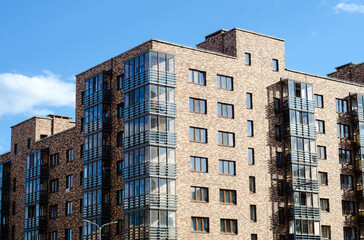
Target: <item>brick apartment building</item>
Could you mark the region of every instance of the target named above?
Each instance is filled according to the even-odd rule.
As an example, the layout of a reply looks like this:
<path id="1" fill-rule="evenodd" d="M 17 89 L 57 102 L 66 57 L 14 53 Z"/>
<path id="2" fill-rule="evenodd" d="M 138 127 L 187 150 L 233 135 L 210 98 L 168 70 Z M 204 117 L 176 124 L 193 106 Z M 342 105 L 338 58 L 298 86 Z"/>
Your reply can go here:
<path id="1" fill-rule="evenodd" d="M 153 39 L 77 75 L 76 86 L 76 122 L 65 116 L 33 117 L 12 127 L 11 151 L 0 156 L 0 239 L 86 239 L 97 239 L 99 232 L 95 226 L 85 220 L 100 224 L 115 222 L 102 230 L 102 239 L 260 239 L 275 240 L 292 239 L 295 232 L 297 239 L 364 239 L 364 194 L 363 190 L 364 154 L 364 64 L 348 64 L 340 67 L 326 78 L 285 68 L 284 40 L 240 29 L 221 30 L 205 37 L 205 41 L 195 48 Z"/>

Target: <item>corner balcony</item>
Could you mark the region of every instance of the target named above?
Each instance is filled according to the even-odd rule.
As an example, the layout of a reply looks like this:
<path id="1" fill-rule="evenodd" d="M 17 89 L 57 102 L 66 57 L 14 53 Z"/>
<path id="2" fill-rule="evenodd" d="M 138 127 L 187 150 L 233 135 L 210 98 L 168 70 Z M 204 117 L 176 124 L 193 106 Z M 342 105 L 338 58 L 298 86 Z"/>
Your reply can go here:
<path id="1" fill-rule="evenodd" d="M 122 235 L 122 239 L 147 239 L 156 240 L 163 239 L 176 240 L 177 238 L 177 228 L 175 227 L 149 227 L 145 226 L 147 227 L 138 227 L 126 229 L 124 229 Z"/>
<path id="2" fill-rule="evenodd" d="M 83 151 L 83 161 L 86 162 L 93 160 L 110 160 L 111 158 L 111 146 L 102 146 L 98 147 L 86 150 Z"/>
<path id="3" fill-rule="evenodd" d="M 100 218 L 110 218 L 110 204 L 94 204 L 82 208 L 82 217 L 85 218 L 91 218 L 95 217 Z"/>
<path id="4" fill-rule="evenodd" d="M 48 164 L 43 164 L 45 165 L 39 166 L 32 168 L 26 170 L 26 178 L 27 180 L 35 178 L 48 178 L 49 174 Z"/>
<path id="5" fill-rule="evenodd" d="M 290 152 L 286 153 L 285 159 L 286 163 L 304 164 L 308 164 L 317 166 L 318 162 L 317 161 L 317 154 L 312 152 L 308 152 L 302 151 L 293 150 L 289 153 Z"/>
<path id="6" fill-rule="evenodd" d="M 177 165 L 173 163 L 155 162 L 145 162 L 143 163 L 123 168 L 122 172 L 123 178 L 124 180 L 133 178 L 145 175 L 150 176 L 161 176 L 172 177 L 176 177 L 177 167 Z"/>
<path id="7" fill-rule="evenodd" d="M 169 116 L 173 116 L 172 117 L 176 115 L 176 104 L 174 103 L 169 102 L 159 101 L 146 100 L 138 103 L 132 106 L 125 108 L 123 112 L 123 121 L 125 121 L 139 115 L 146 113 L 150 113 L 161 114 Z"/>
<path id="8" fill-rule="evenodd" d="M 290 96 L 283 99 L 283 107 L 286 108 L 293 109 L 302 110 L 314 113 L 315 111 L 314 101 L 313 100 L 305 99 L 297 97 Z"/>
<path id="9" fill-rule="evenodd" d="M 84 178 L 83 181 L 83 190 L 85 190 L 97 187 L 101 187 L 104 189 L 109 189 L 110 187 L 110 174 L 105 174 L 101 175 Z"/>
<path id="10" fill-rule="evenodd" d="M 84 108 L 86 108 L 92 105 L 102 103 L 111 103 L 111 90 L 99 90 L 101 91 L 94 92 L 88 95 L 84 96 L 83 102 L 84 104 Z"/>
<path id="11" fill-rule="evenodd" d="M 109 132 L 111 131 L 111 118 L 109 117 L 103 117 L 102 119 L 98 119 L 90 122 L 83 125 L 83 130 L 84 134 L 88 134 L 96 131 L 101 130 Z"/>
<path id="12" fill-rule="evenodd" d="M 168 72 L 149 69 L 147 69 L 133 76 L 123 80 L 123 88 L 124 92 L 126 92 L 134 88 L 147 83 L 152 83 L 169 86 L 172 87 L 176 87 L 176 75 L 177 74 Z"/>
<path id="13" fill-rule="evenodd" d="M 34 193 L 29 193 L 25 195 L 25 204 L 28 205 L 34 203 L 47 204 L 48 202 L 48 192 L 45 190 L 40 190 L 42 191 L 32 192 Z"/>
<path id="14" fill-rule="evenodd" d="M 320 220 L 320 211 L 319 207 L 315 207 L 299 206 L 295 206 L 295 217 L 296 219 L 315 220 Z M 293 219 L 293 206 L 289 206 L 289 210 L 288 211 L 287 216 L 289 219 Z"/>
<path id="15" fill-rule="evenodd" d="M 287 179 L 287 181 L 291 187 L 291 189 L 295 187 L 295 186 L 304 185 L 302 186 L 299 187 L 295 190 L 300 191 L 305 191 L 318 193 L 319 191 L 319 183 L 317 179 L 296 178 L 295 178 L 291 179 Z M 312 182 L 312 184 L 305 185 L 302 184 L 309 183 Z"/>
<path id="16" fill-rule="evenodd" d="M 128 137 L 123 138 L 123 143 L 124 151 L 129 148 L 144 144 L 155 144 L 164 146 L 175 147 L 176 145 L 176 133 L 163 131 L 159 131 L 149 130 L 150 131 L 146 131 L 138 133 Z"/>
<path id="17" fill-rule="evenodd" d="M 290 136 L 294 136 L 310 138 L 316 138 L 316 130 L 314 125 L 310 125 L 298 124 L 291 123 L 283 125 L 283 134 L 285 137 Z"/>
<path id="18" fill-rule="evenodd" d="M 177 208 L 177 196 L 175 195 L 163 194 L 143 194 L 145 195 L 141 195 L 123 199 L 123 207 L 124 211 L 129 210 L 131 210 L 141 208 L 160 208 L 172 210 L 176 210 Z"/>
<path id="19" fill-rule="evenodd" d="M 47 217 L 45 216 L 40 216 L 42 217 L 37 217 L 25 219 L 24 224 L 24 229 L 27 230 L 46 230 L 47 228 Z"/>

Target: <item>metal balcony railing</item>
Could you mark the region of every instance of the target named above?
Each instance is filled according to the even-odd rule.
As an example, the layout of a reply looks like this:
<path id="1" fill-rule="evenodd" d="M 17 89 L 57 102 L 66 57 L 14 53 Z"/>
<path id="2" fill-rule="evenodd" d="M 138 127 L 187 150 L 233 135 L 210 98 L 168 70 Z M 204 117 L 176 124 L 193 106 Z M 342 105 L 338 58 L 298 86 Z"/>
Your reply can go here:
<path id="1" fill-rule="evenodd" d="M 320 240 L 322 239 L 321 235 L 308 234 L 296 233 L 296 239 L 299 240 Z M 294 235 L 292 234 L 290 234 L 288 239 L 290 240 L 294 240 Z"/>
<path id="2" fill-rule="evenodd" d="M 25 219 L 24 224 L 24 229 L 27 230 L 36 230 L 34 229 L 42 230 L 46 230 L 47 228 L 47 217 L 43 216 L 39 216 L 41 217 L 37 217 Z"/>
<path id="3" fill-rule="evenodd" d="M 83 101 L 84 99 L 84 108 L 86 108 L 92 105 L 100 103 L 111 103 L 111 90 L 106 90 L 106 89 L 104 90 L 100 90 L 96 92 L 94 92 L 88 95 L 85 95 Z"/>
<path id="4" fill-rule="evenodd" d="M 108 189 L 110 188 L 110 175 L 108 174 L 105 174 L 101 175 L 84 178 L 83 181 L 83 190 L 92 189 L 90 188 L 100 187 Z"/>
<path id="5" fill-rule="evenodd" d="M 9 237 L 9 225 L 5 224 L 7 225 L 1 225 L 0 228 L 0 239 L 8 239 Z"/>
<path id="6" fill-rule="evenodd" d="M 48 178 L 49 175 L 49 171 L 48 164 L 43 164 L 45 165 L 39 166 L 32 168 L 26 170 L 26 180 L 27 180 L 35 178 Z"/>
<path id="7" fill-rule="evenodd" d="M 1 201 L 0 202 L 0 212 L 3 213 L 9 213 L 10 205 L 9 201 L 3 201 L 5 200 Z"/>
<path id="8" fill-rule="evenodd" d="M 102 218 L 110 218 L 110 204 L 94 204 L 82 208 L 82 217 L 85 218 L 97 217 Z"/>
<path id="9" fill-rule="evenodd" d="M 319 207 L 315 207 L 299 206 L 295 206 L 295 217 L 298 221 L 298 219 L 309 220 L 315 220 L 319 221 L 320 219 L 320 211 Z M 290 206 L 287 214 L 289 219 L 292 219 L 293 217 L 293 206 Z"/>
<path id="10" fill-rule="evenodd" d="M 83 161 L 86 162 L 94 160 L 102 160 L 100 159 L 106 160 L 110 160 L 111 158 L 111 146 L 101 146 L 99 147 L 98 147 L 86 150 L 83 151 Z"/>
<path id="11" fill-rule="evenodd" d="M 287 107 L 290 109 L 304 110 L 305 111 L 312 112 L 312 114 L 315 110 L 314 101 L 297 97 L 290 96 L 287 98 L 283 99 L 283 106 L 284 108 Z"/>
<path id="12" fill-rule="evenodd" d="M 148 143 L 151 144 L 156 144 L 166 146 L 175 147 L 176 145 L 176 133 L 170 132 L 148 130 L 150 131 L 146 131 L 138 133 L 128 137 L 123 138 L 123 144 L 124 150 L 136 146 Z"/>
<path id="13" fill-rule="evenodd" d="M 104 131 L 111 131 L 111 118 L 109 117 L 103 117 L 102 119 L 98 119 L 90 122 L 83 125 L 83 128 L 84 134 L 88 134 L 102 129 Z"/>
<path id="14" fill-rule="evenodd" d="M 99 237 L 99 233 L 92 233 L 94 234 L 82 235 L 81 239 L 84 240 L 95 240 L 99 239 L 100 235 Z M 106 232 L 107 233 L 102 233 L 102 239 L 105 240 L 111 240 L 110 233 Z"/>
<path id="15" fill-rule="evenodd" d="M 9 190 L 10 188 L 10 178 L 9 176 L 7 177 L 0 178 L 0 190 Z"/>
<path id="16" fill-rule="evenodd" d="M 48 192 L 45 190 L 41 190 L 36 192 L 25 194 L 25 203 L 26 205 L 34 203 L 47 204 L 48 202 Z"/>
<path id="17" fill-rule="evenodd" d="M 150 69 L 147 69 L 129 78 L 123 80 L 123 88 L 124 92 L 126 92 L 134 88 L 144 84 L 147 83 L 152 83 L 164 85 L 172 87 L 176 87 L 176 75 L 173 73 L 163 71 L 159 71 Z"/>
<path id="18" fill-rule="evenodd" d="M 126 212 L 126 210 L 131 210 L 139 208 L 143 208 L 147 207 L 152 208 L 160 208 L 167 209 L 176 210 L 177 206 L 177 196 L 175 195 L 163 194 L 143 194 L 145 195 L 141 195 L 123 199 L 123 208 Z"/>
<path id="19" fill-rule="evenodd" d="M 176 175 L 177 165 L 173 163 L 165 163 L 145 162 L 140 164 L 127 167 L 122 170 L 123 178 L 125 180 L 145 175 L 152 176 L 161 176 L 172 177 L 176 177 Z"/>
<path id="20" fill-rule="evenodd" d="M 310 125 L 298 124 L 290 123 L 292 124 L 287 124 L 283 125 L 283 134 L 285 137 L 290 136 L 306 137 L 308 138 L 315 139 L 316 137 L 316 130 L 314 125 Z"/>
<path id="21" fill-rule="evenodd" d="M 177 228 L 175 227 L 134 227 L 136 228 L 131 228 L 123 230 L 122 237 L 124 239 L 147 239 L 156 240 L 163 239 L 176 240 L 177 238 Z"/>
<path id="22" fill-rule="evenodd" d="M 297 163 L 315 165 L 313 166 L 317 166 L 318 162 L 317 161 L 317 154 L 312 152 L 308 152 L 302 151 L 292 150 L 290 153 L 286 154 L 285 158 L 286 162 Z"/>
<path id="23" fill-rule="evenodd" d="M 146 100 L 138 103 L 132 106 L 128 107 L 123 110 L 123 120 L 125 121 L 136 116 L 140 115 L 144 113 L 153 113 L 166 115 L 171 116 L 175 116 L 176 114 L 176 105 L 175 103 L 159 101 Z"/>

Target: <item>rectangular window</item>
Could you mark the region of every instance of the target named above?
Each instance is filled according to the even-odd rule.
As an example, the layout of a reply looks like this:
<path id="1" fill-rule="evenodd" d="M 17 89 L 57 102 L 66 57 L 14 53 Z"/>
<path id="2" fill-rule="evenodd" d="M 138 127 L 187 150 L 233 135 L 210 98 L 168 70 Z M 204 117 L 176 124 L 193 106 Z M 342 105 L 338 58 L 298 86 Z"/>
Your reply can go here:
<path id="1" fill-rule="evenodd" d="M 122 190 L 118 190 L 120 191 L 117 191 L 117 204 L 120 205 L 122 204 Z"/>
<path id="2" fill-rule="evenodd" d="M 122 161 L 117 161 L 117 174 L 118 176 L 122 175 Z"/>
<path id="3" fill-rule="evenodd" d="M 191 156 L 190 159 L 190 170 L 195 171 L 202 172 L 206 172 L 208 171 L 208 167 L 207 159 L 205 158 L 199 157 L 195 157 Z"/>
<path id="4" fill-rule="evenodd" d="M 234 161 L 220 160 L 219 161 L 219 172 L 220 174 L 235 175 L 235 163 Z"/>
<path id="5" fill-rule="evenodd" d="M 316 132 L 319 133 L 325 133 L 325 125 L 323 120 L 316 120 L 315 122 Z"/>
<path id="6" fill-rule="evenodd" d="M 27 141 L 27 148 L 30 149 L 31 147 L 31 139 L 30 137 Z"/>
<path id="7" fill-rule="evenodd" d="M 199 99 L 193 98 L 189 98 L 189 111 L 199 113 L 205 114 L 207 113 L 206 104 L 206 100 Z"/>
<path id="8" fill-rule="evenodd" d="M 233 81 L 232 77 L 225 76 L 219 75 L 217 75 L 217 87 L 220 88 L 229 90 L 233 90 Z"/>
<path id="9" fill-rule="evenodd" d="M 255 164 L 254 153 L 254 149 L 252 148 L 248 148 L 248 164 L 253 165 Z"/>
<path id="10" fill-rule="evenodd" d="M 250 138 L 251 137 L 254 135 L 253 126 L 253 121 L 249 120 L 247 122 L 247 134 Z"/>
<path id="11" fill-rule="evenodd" d="M 280 125 L 275 125 L 275 137 L 276 141 L 280 141 L 281 139 L 281 129 Z"/>
<path id="12" fill-rule="evenodd" d="M 283 196 L 284 194 L 284 190 L 282 181 L 278 181 L 277 184 L 277 191 L 279 196 Z"/>
<path id="13" fill-rule="evenodd" d="M 221 228 L 221 232 L 224 233 L 230 233 L 237 234 L 237 220 L 229 219 L 221 219 L 220 222 Z"/>
<path id="14" fill-rule="evenodd" d="M 117 236 L 118 235 L 122 235 L 123 227 L 122 220 L 118 220 L 117 222 L 116 231 Z"/>
<path id="15" fill-rule="evenodd" d="M 55 180 L 51 180 L 50 184 L 51 186 L 51 190 L 50 188 L 51 192 L 57 192 L 58 190 L 58 179 L 53 179 Z"/>
<path id="16" fill-rule="evenodd" d="M 330 212 L 329 205 L 329 199 L 320 198 L 320 207 L 321 211 L 323 211 Z"/>
<path id="17" fill-rule="evenodd" d="M 73 186 L 73 175 L 68 175 L 66 178 L 66 186 L 67 190 L 68 188 L 72 188 Z"/>
<path id="18" fill-rule="evenodd" d="M 279 207 L 278 212 L 279 219 L 279 223 L 282 224 L 285 222 L 284 215 L 284 208 L 283 207 Z"/>
<path id="19" fill-rule="evenodd" d="M 14 154 L 16 155 L 18 152 L 18 144 L 14 144 Z"/>
<path id="20" fill-rule="evenodd" d="M 234 109 L 233 105 L 224 103 L 217 103 L 218 115 L 219 116 L 227 118 L 234 118 Z"/>
<path id="21" fill-rule="evenodd" d="M 350 150 L 342 149 L 337 150 L 339 151 L 339 162 L 342 164 L 349 164 L 353 163 L 351 161 L 351 152 Z"/>
<path id="22" fill-rule="evenodd" d="M 195 70 L 191 70 L 190 68 L 189 73 L 189 82 L 202 85 L 206 85 L 206 83 L 205 79 L 206 73 L 201 71 Z"/>
<path id="23" fill-rule="evenodd" d="M 331 239 L 331 230 L 330 226 L 321 225 L 321 228 L 322 238 L 327 239 Z"/>
<path id="24" fill-rule="evenodd" d="M 252 93 L 246 93 L 246 108 L 248 109 L 252 109 L 253 107 Z"/>
<path id="25" fill-rule="evenodd" d="M 49 207 L 49 213 L 50 219 L 52 219 L 58 217 L 58 205 L 53 205 Z"/>
<path id="26" fill-rule="evenodd" d="M 122 118 L 123 116 L 123 104 L 118 104 L 117 107 L 117 114 L 118 118 Z"/>
<path id="27" fill-rule="evenodd" d="M 218 134 L 218 144 L 221 145 L 228 146 L 232 146 L 233 148 L 234 144 L 234 133 L 225 132 L 219 131 Z"/>
<path id="28" fill-rule="evenodd" d="M 335 99 L 336 105 L 336 112 L 338 113 L 342 113 L 347 114 L 348 112 L 348 102 L 346 100 L 340 99 Z"/>
<path id="29" fill-rule="evenodd" d="M 72 213 L 72 201 L 68 202 L 66 202 L 66 216 L 73 214 Z"/>
<path id="30" fill-rule="evenodd" d="M 345 215 L 355 215 L 354 208 L 354 202 L 352 201 L 342 201 L 342 214 Z"/>
<path id="31" fill-rule="evenodd" d="M 52 240 L 58 240 L 57 231 L 52 231 L 54 232 L 50 232 L 49 235 L 49 239 Z"/>
<path id="32" fill-rule="evenodd" d="M 122 146 L 122 132 L 118 132 L 117 135 L 117 146 L 120 147 Z"/>
<path id="33" fill-rule="evenodd" d="M 191 200 L 196 201 L 204 202 L 208 202 L 208 188 L 202 187 L 192 187 L 190 188 L 191 194 Z"/>
<path id="34" fill-rule="evenodd" d="M 12 214 L 15 215 L 16 213 L 16 202 L 14 201 L 12 205 Z"/>
<path id="35" fill-rule="evenodd" d="M 255 222 L 257 221 L 256 209 L 256 205 L 250 205 L 250 219 Z"/>
<path id="36" fill-rule="evenodd" d="M 67 149 L 67 162 L 73 161 L 73 149 L 69 149 L 68 151 Z"/>
<path id="37" fill-rule="evenodd" d="M 249 53 L 245 53 L 245 64 L 250 66 L 251 64 L 251 54 Z"/>
<path id="38" fill-rule="evenodd" d="M 327 172 L 319 172 L 319 180 L 321 185 L 328 185 L 328 177 Z"/>
<path id="39" fill-rule="evenodd" d="M 356 240 L 356 228 L 354 227 L 344 227 L 344 240 Z"/>
<path id="40" fill-rule="evenodd" d="M 209 218 L 199 217 L 191 217 L 191 231 L 196 232 L 209 232 Z"/>
<path id="41" fill-rule="evenodd" d="M 318 144 L 317 149 L 317 157 L 320 159 L 326 159 L 326 147 L 324 146 L 319 146 Z"/>
<path id="42" fill-rule="evenodd" d="M 66 229 L 65 232 L 65 240 L 72 240 L 72 229 Z"/>
<path id="43" fill-rule="evenodd" d="M 274 111 L 276 114 L 280 113 L 280 99 L 278 98 L 274 98 Z"/>
<path id="44" fill-rule="evenodd" d="M 207 129 L 192 127 L 190 127 L 190 140 L 193 141 L 205 143 L 207 143 Z"/>
<path id="45" fill-rule="evenodd" d="M 51 156 L 51 166 L 55 166 L 59 165 L 59 154 L 57 153 L 52 155 Z"/>
<path id="46" fill-rule="evenodd" d="M 324 104 L 323 100 L 323 96 L 322 95 L 314 94 L 314 97 L 315 107 L 319 108 L 323 108 Z"/>
<path id="47" fill-rule="evenodd" d="M 251 240 L 258 240 L 258 238 L 257 234 L 251 234 Z"/>
<path id="48" fill-rule="evenodd" d="M 220 189 L 220 202 L 223 203 L 236 204 L 237 202 L 237 198 L 236 191 L 234 190 L 228 190 Z"/>
<path id="49" fill-rule="evenodd" d="M 338 138 L 347 138 L 347 140 L 350 136 L 349 130 L 349 126 L 347 125 L 341 124 L 337 124 L 337 134 Z"/>
<path id="50" fill-rule="evenodd" d="M 118 81 L 117 82 L 118 84 L 117 85 L 118 89 L 121 89 L 122 88 L 123 76 L 124 75 L 121 75 L 117 77 Z"/>
<path id="51" fill-rule="evenodd" d="M 255 193 L 256 192 L 255 177 L 253 176 L 249 176 L 249 190 L 251 193 Z"/>
<path id="52" fill-rule="evenodd" d="M 282 168 L 282 152 L 276 152 L 276 162 L 277 168 Z"/>
<path id="53" fill-rule="evenodd" d="M 340 175 L 341 183 L 341 189 L 348 189 L 352 190 L 353 188 L 353 183 L 352 176 L 350 175 Z"/>
<path id="54" fill-rule="evenodd" d="M 272 59 L 272 65 L 273 71 L 279 71 L 279 64 L 277 59 Z"/>

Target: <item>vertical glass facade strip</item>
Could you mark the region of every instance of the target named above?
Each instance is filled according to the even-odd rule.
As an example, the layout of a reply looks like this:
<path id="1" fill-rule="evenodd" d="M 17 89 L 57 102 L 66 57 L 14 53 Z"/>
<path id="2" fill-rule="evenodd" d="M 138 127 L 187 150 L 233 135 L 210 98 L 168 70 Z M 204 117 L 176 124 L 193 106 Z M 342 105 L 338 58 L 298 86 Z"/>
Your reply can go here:
<path id="1" fill-rule="evenodd" d="M 84 138 L 83 161 L 84 173 L 82 182 L 83 186 L 82 219 L 88 220 L 101 226 L 101 225 L 110 221 L 110 172 L 111 150 L 111 92 L 110 88 L 111 84 L 111 72 L 101 72 L 90 78 L 85 80 L 84 107 L 84 115 L 83 130 Z M 83 222 L 82 231 L 82 239 L 85 240 L 95 239 L 99 237 L 99 233 L 95 225 L 89 223 Z M 101 233 L 103 239 L 110 239 L 109 228 L 107 228 Z"/>
<path id="2" fill-rule="evenodd" d="M 317 174 L 316 139 L 314 112 L 313 88 L 311 84 L 296 81 L 288 79 L 282 79 L 283 114 L 284 126 L 285 148 L 285 156 L 287 165 L 286 174 L 286 180 L 290 185 L 291 189 L 291 193 L 288 197 L 289 227 L 289 233 L 292 237 L 296 233 L 296 239 L 309 239 L 316 240 L 321 239 L 320 232 L 319 188 Z"/>
<path id="3" fill-rule="evenodd" d="M 8 239 L 9 237 L 9 224 L 8 226 L 9 218 L 9 213 L 10 205 L 9 201 L 10 193 L 10 162 L 6 163 L 4 163 L 0 164 L 0 239 Z"/>
<path id="4" fill-rule="evenodd" d="M 124 224 L 123 229 L 123 238 L 128 239 L 177 239 L 176 220 L 177 201 L 176 192 L 176 164 L 175 155 L 176 143 L 175 124 L 176 110 L 174 98 L 176 83 L 174 71 L 174 56 L 168 54 L 156 52 L 147 52 L 124 63 L 124 77 L 123 82 L 124 98 L 123 119 L 124 127 L 123 146 L 124 158 L 122 164 L 122 171 L 124 188 L 122 193 L 123 197 Z"/>

